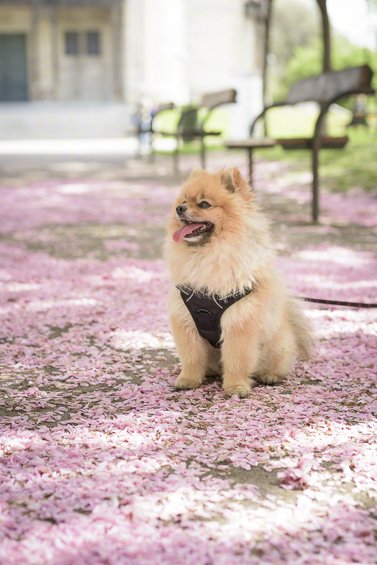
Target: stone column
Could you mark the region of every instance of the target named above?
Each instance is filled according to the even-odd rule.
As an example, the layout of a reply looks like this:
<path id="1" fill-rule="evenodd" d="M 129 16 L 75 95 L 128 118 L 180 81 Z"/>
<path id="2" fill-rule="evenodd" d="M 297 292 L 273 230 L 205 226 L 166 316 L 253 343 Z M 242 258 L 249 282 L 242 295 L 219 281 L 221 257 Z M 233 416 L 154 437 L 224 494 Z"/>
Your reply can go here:
<path id="1" fill-rule="evenodd" d="M 50 11 L 49 16 L 50 16 L 51 36 L 51 53 L 52 71 L 52 75 L 53 81 L 51 91 L 51 99 L 55 100 L 59 100 L 59 48 L 58 25 L 58 15 L 57 6 L 52 6 L 54 7 L 50 7 Z"/>
<path id="2" fill-rule="evenodd" d="M 40 96 L 39 89 L 38 57 L 38 31 L 39 11 L 39 7 L 32 2 L 31 9 L 31 22 L 30 35 L 28 39 L 28 63 L 29 75 L 28 79 L 29 85 L 29 100 L 38 100 Z"/>
<path id="3" fill-rule="evenodd" d="M 123 75 L 124 71 L 123 67 L 124 63 L 123 52 L 123 47 L 124 43 L 123 36 L 123 8 L 124 10 L 123 0 L 117 0 L 112 3 L 111 10 L 112 47 L 112 72 L 113 94 L 115 100 L 121 101 L 124 99 L 123 84 Z"/>
<path id="4" fill-rule="evenodd" d="M 186 102 L 187 98 L 187 71 L 186 16 L 184 0 L 144 0 L 143 23 L 143 40 L 144 70 L 143 83 L 145 95 L 151 98 L 157 103 L 173 100 L 178 103 Z"/>
<path id="5" fill-rule="evenodd" d="M 29 76 L 30 98 L 33 100 L 56 100 L 58 80 L 58 57 L 57 50 L 56 7 L 39 6 L 33 3 L 31 9 L 31 25 L 29 41 Z"/>

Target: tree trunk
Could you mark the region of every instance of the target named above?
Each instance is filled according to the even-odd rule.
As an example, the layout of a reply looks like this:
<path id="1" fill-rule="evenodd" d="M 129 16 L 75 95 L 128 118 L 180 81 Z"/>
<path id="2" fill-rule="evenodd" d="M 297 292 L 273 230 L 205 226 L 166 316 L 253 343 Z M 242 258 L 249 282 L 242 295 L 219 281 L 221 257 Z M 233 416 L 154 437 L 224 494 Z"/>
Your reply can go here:
<path id="1" fill-rule="evenodd" d="M 322 25 L 323 51 L 322 70 L 323 74 L 325 72 L 331 71 L 331 36 L 330 23 L 327 8 L 327 0 L 317 0 L 318 5 L 321 13 Z M 328 126 L 327 121 L 327 116 L 323 119 L 321 131 L 322 135 L 326 135 Z"/>
<path id="2" fill-rule="evenodd" d="M 326 72 L 331 70 L 331 38 L 330 25 L 327 8 L 327 0 L 317 0 L 318 5 L 321 13 L 322 24 L 323 46 L 323 57 L 322 72 Z"/>
<path id="3" fill-rule="evenodd" d="M 264 50 L 263 57 L 262 80 L 262 85 L 263 107 L 267 106 L 267 90 L 268 68 L 268 57 L 270 50 L 270 35 L 272 15 L 272 6 L 273 0 L 268 0 L 266 18 L 264 24 Z M 264 135 L 267 136 L 267 125 L 266 118 L 264 115 L 263 122 Z"/>
<path id="4" fill-rule="evenodd" d="M 272 12 L 272 6 L 273 0 L 268 0 L 268 4 L 266 18 L 265 22 L 264 39 L 264 47 L 263 72 L 262 76 L 263 82 L 263 105 L 265 106 L 267 103 L 267 81 L 268 57 L 270 50 L 270 35 Z"/>

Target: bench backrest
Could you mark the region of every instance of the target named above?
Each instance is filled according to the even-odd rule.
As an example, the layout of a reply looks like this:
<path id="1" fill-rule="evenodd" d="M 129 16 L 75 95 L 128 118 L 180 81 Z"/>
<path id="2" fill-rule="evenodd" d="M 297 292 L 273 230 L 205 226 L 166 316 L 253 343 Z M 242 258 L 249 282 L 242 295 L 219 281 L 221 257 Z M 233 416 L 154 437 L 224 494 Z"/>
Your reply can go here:
<path id="1" fill-rule="evenodd" d="M 164 103 L 160 103 L 151 113 L 153 113 L 153 115 L 155 115 L 161 112 L 162 112 L 175 109 L 175 107 L 176 107 L 174 102 L 168 102 Z"/>
<path id="2" fill-rule="evenodd" d="M 374 91 L 371 86 L 371 82 L 373 74 L 371 69 L 367 64 L 363 66 L 348 68 L 338 71 L 333 71 L 304 79 L 292 85 L 285 103 L 292 104 L 296 104 L 301 102 L 314 101 L 321 103 L 327 102 L 343 93 L 347 94 L 351 91 L 362 93 L 370 94 Z"/>
<path id="3" fill-rule="evenodd" d="M 235 89 L 228 89 L 225 90 L 204 94 L 200 102 L 200 107 L 205 107 L 209 110 L 213 109 L 224 104 L 236 103 L 237 93 Z"/>

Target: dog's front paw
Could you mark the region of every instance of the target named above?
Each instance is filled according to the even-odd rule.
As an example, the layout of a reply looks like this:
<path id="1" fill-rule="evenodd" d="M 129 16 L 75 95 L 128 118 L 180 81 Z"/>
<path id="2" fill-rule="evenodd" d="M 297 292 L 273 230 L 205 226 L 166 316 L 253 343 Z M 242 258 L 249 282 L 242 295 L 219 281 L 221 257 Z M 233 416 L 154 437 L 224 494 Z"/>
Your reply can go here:
<path id="1" fill-rule="evenodd" d="M 188 376 L 181 373 L 177 378 L 174 385 L 177 390 L 186 390 L 198 388 L 202 383 L 202 380 L 197 378 Z"/>
<path id="2" fill-rule="evenodd" d="M 254 380 L 258 383 L 269 385 L 273 385 L 281 382 L 284 379 L 281 376 L 272 374 L 258 374 L 254 375 Z"/>
<path id="3" fill-rule="evenodd" d="M 224 390 L 226 396 L 230 397 L 234 395 L 236 395 L 240 398 L 245 398 L 249 396 L 251 392 L 251 387 L 250 383 L 241 383 L 243 384 L 239 384 L 230 386 L 223 386 L 223 390 Z"/>

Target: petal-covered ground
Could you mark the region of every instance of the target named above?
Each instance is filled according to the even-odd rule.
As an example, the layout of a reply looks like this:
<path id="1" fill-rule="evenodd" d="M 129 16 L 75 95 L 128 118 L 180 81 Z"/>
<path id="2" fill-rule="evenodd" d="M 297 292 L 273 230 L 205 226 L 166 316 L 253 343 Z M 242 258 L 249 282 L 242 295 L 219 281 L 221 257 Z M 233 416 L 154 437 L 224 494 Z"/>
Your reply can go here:
<path id="1" fill-rule="evenodd" d="M 172 179 L 127 177 L 124 171 L 103 178 L 26 178 L 0 186 L 0 419 L 0 563 L 14 565 L 225 564 L 371 564 L 377 562 L 377 311 L 307 307 L 315 328 L 319 346 L 311 363 L 298 363 L 290 379 L 277 387 L 255 387 L 249 400 L 224 399 L 220 381 L 210 381 L 196 391 L 178 393 L 172 388 L 178 365 L 168 327 L 166 309 L 167 276 L 161 253 L 166 215 L 174 194 Z M 376 303 L 376 199 L 357 190 L 347 196 L 323 194 L 323 222 L 319 227 L 306 223 L 307 178 L 289 188 L 285 174 L 271 166 L 269 175 L 260 177 L 263 203 L 273 219 L 280 264 L 296 294 Z"/>

